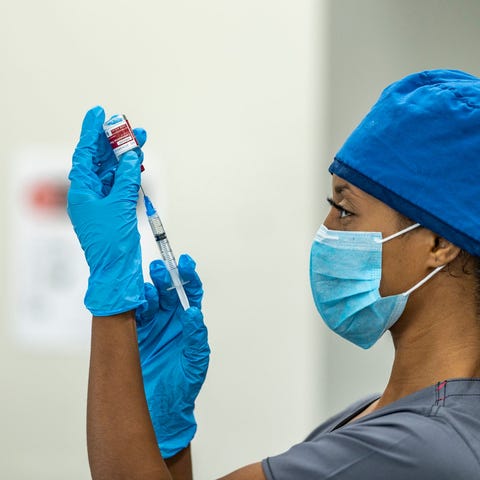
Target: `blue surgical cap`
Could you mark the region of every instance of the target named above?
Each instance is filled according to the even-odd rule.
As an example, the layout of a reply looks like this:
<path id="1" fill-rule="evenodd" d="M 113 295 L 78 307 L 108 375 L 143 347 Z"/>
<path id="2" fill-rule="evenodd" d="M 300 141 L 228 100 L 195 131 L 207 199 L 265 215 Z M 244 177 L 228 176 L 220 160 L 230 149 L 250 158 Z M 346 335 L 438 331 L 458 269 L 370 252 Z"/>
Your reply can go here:
<path id="1" fill-rule="evenodd" d="M 392 208 L 472 254 L 480 257 L 480 79 L 462 71 L 452 70 L 432 70 L 409 75 L 386 88 L 373 108 L 345 142 L 328 170 L 344 179 L 383 202 Z"/>

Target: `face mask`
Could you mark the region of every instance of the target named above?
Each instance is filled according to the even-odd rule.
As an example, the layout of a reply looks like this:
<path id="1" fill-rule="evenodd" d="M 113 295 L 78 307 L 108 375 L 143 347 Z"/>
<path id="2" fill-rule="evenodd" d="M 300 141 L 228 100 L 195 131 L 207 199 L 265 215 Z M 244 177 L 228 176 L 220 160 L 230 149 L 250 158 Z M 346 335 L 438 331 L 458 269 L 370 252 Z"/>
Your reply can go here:
<path id="1" fill-rule="evenodd" d="M 418 227 L 418 223 L 383 239 L 381 232 L 353 232 L 329 230 L 323 225 L 318 230 L 311 249 L 310 266 L 310 284 L 317 309 L 328 327 L 344 338 L 365 349 L 370 347 L 396 322 L 403 312 L 410 294 L 422 285 L 442 269 L 444 265 L 437 268 L 406 292 L 396 295 L 381 297 L 379 290 L 382 270 L 382 244 Z"/>

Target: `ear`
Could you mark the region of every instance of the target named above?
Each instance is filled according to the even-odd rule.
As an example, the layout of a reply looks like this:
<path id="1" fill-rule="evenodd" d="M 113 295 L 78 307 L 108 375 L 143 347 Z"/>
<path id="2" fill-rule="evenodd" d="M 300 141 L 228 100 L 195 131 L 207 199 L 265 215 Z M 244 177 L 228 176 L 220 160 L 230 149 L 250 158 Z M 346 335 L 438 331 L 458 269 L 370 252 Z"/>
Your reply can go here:
<path id="1" fill-rule="evenodd" d="M 434 234 L 432 245 L 428 262 L 428 266 L 435 268 L 442 265 L 446 265 L 450 263 L 455 260 L 461 251 L 461 249 L 444 238 Z"/>

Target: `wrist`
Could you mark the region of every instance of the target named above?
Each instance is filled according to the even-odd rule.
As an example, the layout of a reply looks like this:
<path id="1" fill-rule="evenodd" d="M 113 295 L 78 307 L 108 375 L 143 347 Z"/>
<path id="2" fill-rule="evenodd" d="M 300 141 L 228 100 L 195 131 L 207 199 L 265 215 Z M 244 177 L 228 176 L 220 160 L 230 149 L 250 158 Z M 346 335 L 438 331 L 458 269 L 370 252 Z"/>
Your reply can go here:
<path id="1" fill-rule="evenodd" d="M 85 297 L 85 304 L 88 310 L 95 316 L 106 316 L 115 315 L 136 309 L 145 303 L 143 276 L 141 271 L 127 275 L 118 276 L 116 281 L 112 282 L 108 277 L 101 277 L 89 278 L 87 291 Z"/>
<path id="2" fill-rule="evenodd" d="M 85 304 L 88 310 L 95 316 L 105 316 L 114 315 L 136 309 L 145 303 L 145 293 L 141 260 L 141 256 L 140 245 L 136 250 L 120 260 L 102 264 L 91 270 L 90 276 L 88 280 L 88 288 L 85 297 Z"/>

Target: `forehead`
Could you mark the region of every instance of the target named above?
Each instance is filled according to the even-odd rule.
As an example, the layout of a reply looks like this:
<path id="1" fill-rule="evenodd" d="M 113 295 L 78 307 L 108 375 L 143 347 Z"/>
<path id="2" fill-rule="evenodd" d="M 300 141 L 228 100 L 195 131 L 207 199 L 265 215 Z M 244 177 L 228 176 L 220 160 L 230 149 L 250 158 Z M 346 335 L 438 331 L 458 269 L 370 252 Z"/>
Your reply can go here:
<path id="1" fill-rule="evenodd" d="M 345 180 L 333 174 L 332 179 L 332 188 L 333 196 L 339 199 L 343 199 L 356 206 L 364 206 L 370 209 L 374 208 L 381 211 L 392 213 L 397 213 L 397 212 L 381 201 Z"/>
<path id="2" fill-rule="evenodd" d="M 355 197 L 368 199 L 369 196 L 372 200 L 376 200 L 374 198 L 362 190 L 355 186 L 349 182 L 334 174 L 332 177 L 332 190 L 333 194 L 349 196 L 348 195 Z"/>

